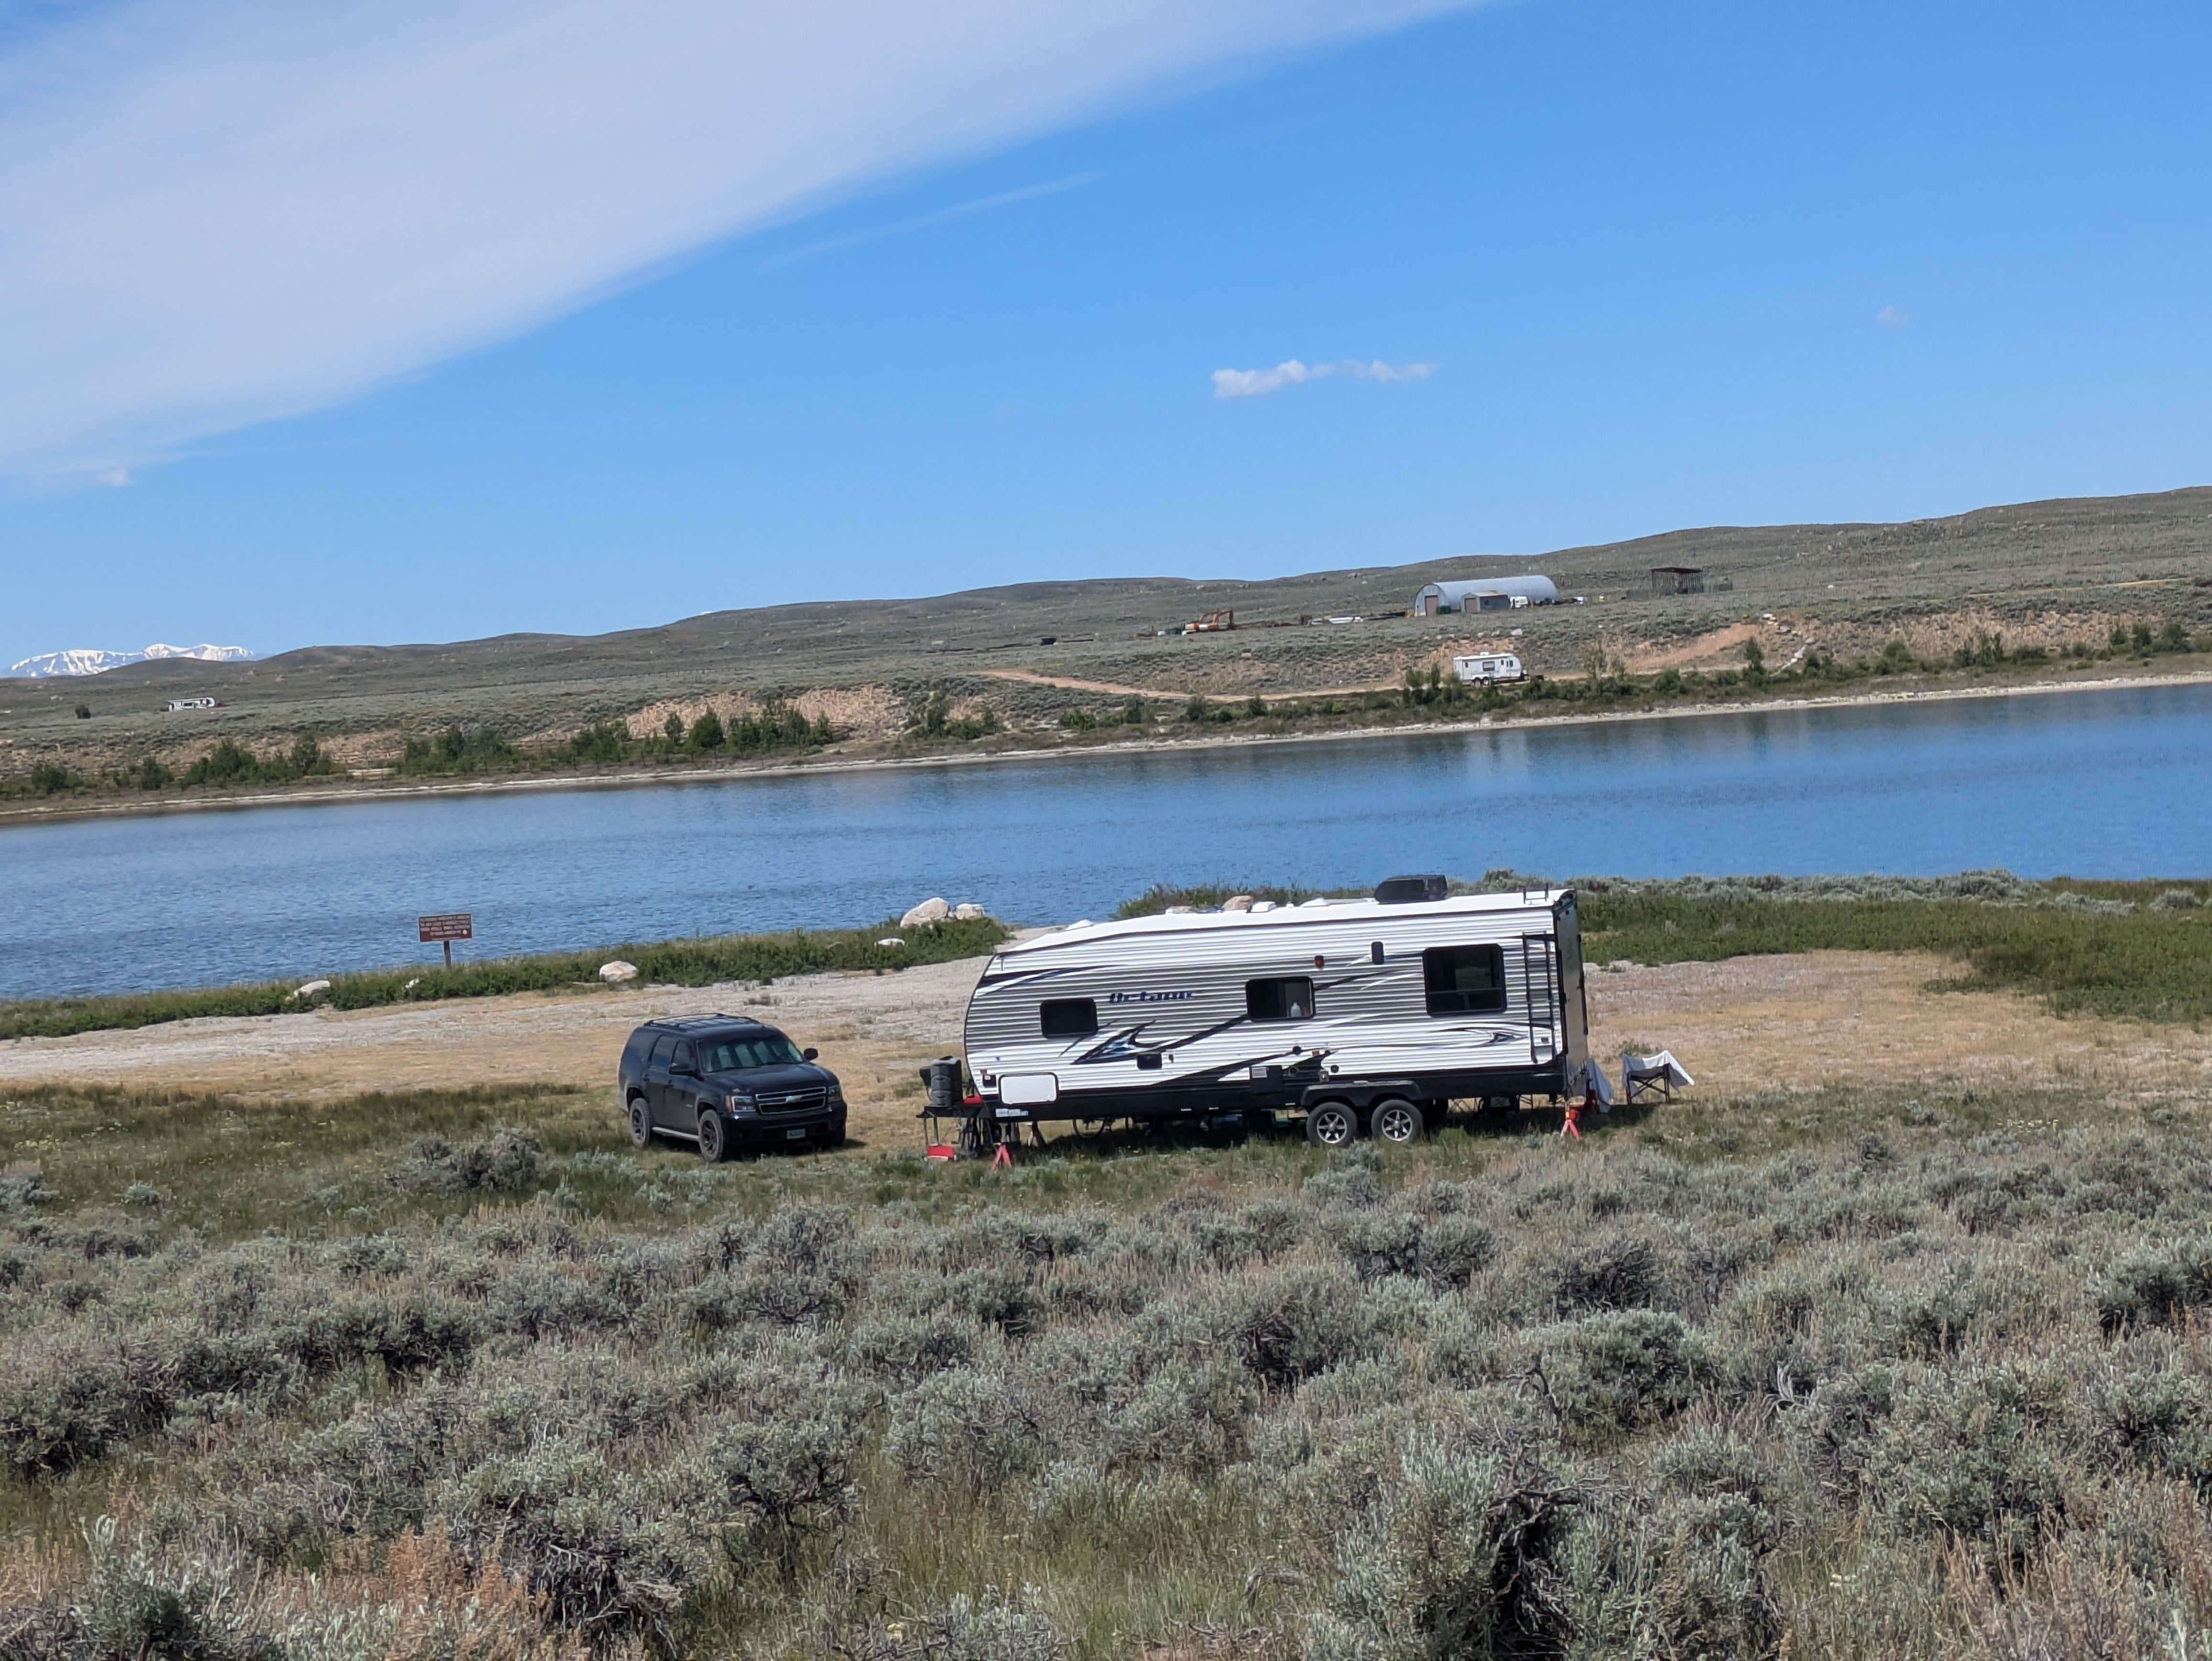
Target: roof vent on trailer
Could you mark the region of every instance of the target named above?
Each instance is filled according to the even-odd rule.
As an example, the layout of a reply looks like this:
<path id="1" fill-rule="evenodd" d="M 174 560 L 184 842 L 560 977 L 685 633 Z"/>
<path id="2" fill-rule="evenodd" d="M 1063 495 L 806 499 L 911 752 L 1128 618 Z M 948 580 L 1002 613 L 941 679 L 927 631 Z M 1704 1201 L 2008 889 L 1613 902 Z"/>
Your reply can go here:
<path id="1" fill-rule="evenodd" d="M 1448 896 L 1447 879 L 1442 875 L 1393 876 L 1380 884 L 1374 889 L 1373 898 L 1381 904 L 1397 904 L 1443 900 Z"/>

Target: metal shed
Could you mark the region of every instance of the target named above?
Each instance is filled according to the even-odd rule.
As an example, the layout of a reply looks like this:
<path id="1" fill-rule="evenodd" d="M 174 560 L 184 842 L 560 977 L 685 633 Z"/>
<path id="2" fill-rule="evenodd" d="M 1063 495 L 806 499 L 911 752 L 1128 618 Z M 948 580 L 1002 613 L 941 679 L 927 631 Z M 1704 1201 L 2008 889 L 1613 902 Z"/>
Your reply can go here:
<path id="1" fill-rule="evenodd" d="M 1552 580 L 1539 574 L 1429 583 L 1415 595 L 1413 609 L 1416 615 L 1431 616 L 1443 613 L 1509 609 L 1516 605 L 1538 605 L 1557 604 L 1559 593 Z"/>

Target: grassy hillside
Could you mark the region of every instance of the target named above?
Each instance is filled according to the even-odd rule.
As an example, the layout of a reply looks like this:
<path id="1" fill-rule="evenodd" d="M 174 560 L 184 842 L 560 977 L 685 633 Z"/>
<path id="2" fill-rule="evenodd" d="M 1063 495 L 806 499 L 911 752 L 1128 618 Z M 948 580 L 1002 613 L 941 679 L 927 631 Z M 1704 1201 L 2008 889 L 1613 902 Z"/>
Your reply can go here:
<path id="1" fill-rule="evenodd" d="M 568 758 L 575 766 L 702 758 L 692 750 L 650 751 L 672 715 L 688 726 L 711 705 L 722 720 L 797 709 L 804 725 L 793 752 L 898 741 L 1065 731 L 1063 720 L 1112 720 L 1136 687 L 1168 718 L 1194 692 L 1223 704 L 1384 685 L 1475 642 L 1508 643 L 1552 679 L 1619 666 L 1649 680 L 1671 666 L 1744 666 L 1743 647 L 1755 639 L 1775 674 L 1825 659 L 1845 666 L 1896 652 L 1900 672 L 1951 663 L 1963 652 L 1975 669 L 2048 674 L 2051 663 L 2015 664 L 2007 653 L 2109 648 L 2117 627 L 2127 653 L 2177 630 L 2184 642 L 2212 627 L 2212 489 L 2026 505 L 1902 525 L 1717 527 L 1504 561 L 1454 559 L 1243 582 L 1161 578 L 1052 581 L 908 600 L 857 600 L 711 612 L 661 627 L 588 637 L 514 636 L 441 646 L 315 647 L 248 665 L 147 663 L 79 682 L 0 682 L 0 777 L 27 781 L 40 764 L 89 780 L 107 772 L 169 788 L 226 738 L 278 770 L 305 738 L 333 773 L 391 766 L 434 775 L 515 745 L 546 752 L 617 722 L 623 741 Z M 1538 569 L 1590 603 L 1472 618 L 1401 616 L 1427 580 Z M 1699 564 L 1711 580 L 1703 595 L 1651 595 L 1649 567 Z M 1232 634 L 1158 636 L 1215 606 L 1235 607 L 1240 627 Z M 161 699 L 186 693 L 219 697 L 226 707 L 204 715 L 157 715 Z"/>

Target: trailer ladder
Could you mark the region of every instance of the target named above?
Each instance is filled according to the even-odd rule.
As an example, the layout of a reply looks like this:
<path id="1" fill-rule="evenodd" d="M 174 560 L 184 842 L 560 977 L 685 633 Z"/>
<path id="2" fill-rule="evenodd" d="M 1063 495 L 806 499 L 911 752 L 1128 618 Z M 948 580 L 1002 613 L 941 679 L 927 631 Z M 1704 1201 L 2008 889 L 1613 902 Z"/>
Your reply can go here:
<path id="1" fill-rule="evenodd" d="M 1531 1066 L 1540 1066 L 1557 1058 L 1560 1037 L 1557 1031 L 1559 1004 L 1555 986 L 1551 937 L 1540 934 L 1524 934 L 1520 938 L 1524 1003 L 1527 1019 Z M 1538 984 L 1540 973 L 1542 991 L 1542 1042 L 1551 1050 L 1550 1056 L 1539 1055 L 1539 1009 Z"/>

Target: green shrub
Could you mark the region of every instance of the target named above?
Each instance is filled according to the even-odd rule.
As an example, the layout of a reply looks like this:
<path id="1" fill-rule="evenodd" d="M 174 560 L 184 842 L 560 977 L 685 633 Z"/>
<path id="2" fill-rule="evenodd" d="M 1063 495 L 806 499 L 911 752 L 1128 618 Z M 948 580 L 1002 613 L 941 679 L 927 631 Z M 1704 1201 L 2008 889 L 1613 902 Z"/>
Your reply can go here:
<path id="1" fill-rule="evenodd" d="M 2096 1296 L 2100 1321 L 2106 1332 L 2121 1332 L 2148 1325 L 2175 1325 L 2186 1319 L 2194 1310 L 2212 1303 L 2212 1240 L 2201 1236 L 2166 1242 L 2127 1254 L 2102 1273 L 2097 1283 Z"/>
<path id="2" fill-rule="evenodd" d="M 1421 1438 L 1401 1456 L 1395 1481 L 1339 1534 L 1334 1545 L 1336 1573 L 1329 1619 L 1316 1629 L 1312 1653 L 1318 1657 L 1441 1658 L 1559 1654 L 1574 1628 L 1557 1559 L 1573 1511 L 1586 1496 L 1525 1454 Z"/>
<path id="3" fill-rule="evenodd" d="M 396 770 L 403 776 L 446 775 L 511 770 L 532 760 L 498 733 L 484 726 L 465 727 L 458 724 L 448 727 L 434 739 L 418 736 L 405 738 Z"/>
<path id="4" fill-rule="evenodd" d="M 525 1128 L 501 1127 L 489 1136 L 457 1150 L 442 1137 L 433 1135 L 417 1139 L 408 1159 L 393 1170 L 389 1181 L 402 1189 L 454 1193 L 514 1191 L 529 1188 L 536 1183 L 544 1149 L 535 1133 Z"/>
<path id="5" fill-rule="evenodd" d="M 1648 1310 L 1632 1309 L 1595 1315 L 1552 1331 L 1542 1341 L 1547 1375 L 1565 1424 L 1589 1433 L 1602 1428 L 1632 1429 L 1672 1415 L 1687 1403 L 1692 1390 L 1692 1366 L 1686 1346 L 1688 1328 L 1677 1316 Z"/>

